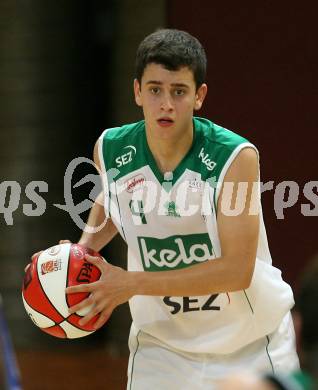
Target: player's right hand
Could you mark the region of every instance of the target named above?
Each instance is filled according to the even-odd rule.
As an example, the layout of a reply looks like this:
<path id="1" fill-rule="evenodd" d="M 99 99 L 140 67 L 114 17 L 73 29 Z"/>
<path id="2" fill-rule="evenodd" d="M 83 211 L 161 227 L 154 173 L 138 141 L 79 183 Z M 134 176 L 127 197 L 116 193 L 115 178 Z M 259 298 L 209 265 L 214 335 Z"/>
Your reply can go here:
<path id="1" fill-rule="evenodd" d="M 44 251 L 42 250 L 40 251 L 39 251 L 35 253 L 31 256 L 31 262 L 27 264 L 25 268 L 24 269 L 25 272 L 27 272 L 27 271 L 30 266 L 32 261 Z M 59 244 L 70 243 L 72 242 L 69 240 L 61 240 L 60 239 Z"/>

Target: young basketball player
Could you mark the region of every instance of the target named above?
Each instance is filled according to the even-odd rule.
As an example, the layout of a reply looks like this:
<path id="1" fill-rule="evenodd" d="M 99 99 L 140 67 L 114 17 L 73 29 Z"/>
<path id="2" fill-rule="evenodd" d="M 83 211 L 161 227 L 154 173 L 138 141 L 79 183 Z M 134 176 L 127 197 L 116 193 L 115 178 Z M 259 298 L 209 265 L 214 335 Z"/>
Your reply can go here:
<path id="1" fill-rule="evenodd" d="M 94 159 L 101 172 L 104 186 L 103 203 L 96 201 L 91 211 L 87 225 L 91 227 L 104 226 L 94 233 L 83 233 L 79 243 L 98 251 L 110 241 L 118 231 L 128 244 L 128 271 L 111 265 L 93 257 L 86 258 L 101 269 L 101 280 L 92 284 L 67 288 L 67 293 L 90 292 L 90 297 L 70 309 L 73 312 L 93 303 L 95 307 L 81 320 L 84 324 L 99 312 L 101 316 L 95 325 L 98 329 L 117 306 L 129 300 L 132 322 L 129 344 L 131 353 L 128 370 L 128 390 L 168 389 L 212 389 L 219 380 L 235 370 L 248 369 L 260 372 L 275 371 L 293 371 L 299 366 L 294 344 L 294 332 L 289 311 L 293 304 L 293 295 L 289 286 L 282 280 L 280 271 L 272 266 L 260 205 L 258 152 L 255 146 L 240 136 L 205 119 L 193 116 L 194 112 L 201 108 L 207 93 L 205 52 L 197 39 L 183 31 L 164 29 L 147 36 L 140 44 L 137 53 L 134 89 L 136 103 L 143 109 L 144 121 L 106 130 L 95 145 Z"/>

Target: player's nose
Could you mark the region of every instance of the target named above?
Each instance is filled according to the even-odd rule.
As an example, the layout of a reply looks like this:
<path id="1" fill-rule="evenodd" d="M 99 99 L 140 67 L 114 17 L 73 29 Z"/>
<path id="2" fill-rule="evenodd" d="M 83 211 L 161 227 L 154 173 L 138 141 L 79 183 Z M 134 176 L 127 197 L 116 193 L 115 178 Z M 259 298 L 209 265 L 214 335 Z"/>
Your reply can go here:
<path id="1" fill-rule="evenodd" d="M 172 111 L 174 107 L 172 99 L 170 95 L 171 94 L 165 93 L 167 94 L 163 94 L 161 101 L 161 105 L 160 106 L 162 111 Z"/>

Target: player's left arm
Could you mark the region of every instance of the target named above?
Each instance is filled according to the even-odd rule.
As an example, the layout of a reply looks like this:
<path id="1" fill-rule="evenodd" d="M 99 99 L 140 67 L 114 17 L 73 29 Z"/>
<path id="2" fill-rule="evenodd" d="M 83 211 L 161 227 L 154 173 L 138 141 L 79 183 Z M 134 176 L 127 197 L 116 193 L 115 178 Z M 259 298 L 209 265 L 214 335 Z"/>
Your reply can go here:
<path id="1" fill-rule="evenodd" d="M 242 290 L 248 288 L 252 278 L 255 262 L 259 229 L 259 217 L 255 210 L 254 202 L 258 203 L 258 198 L 253 190 L 254 185 L 258 180 L 258 157 L 256 151 L 251 148 L 245 148 L 240 152 L 231 165 L 224 179 L 224 183 L 219 195 L 218 206 L 217 222 L 221 248 L 221 257 L 179 270 L 155 272 L 130 272 L 106 263 L 101 259 L 88 256 L 86 258 L 100 268 L 102 275 L 100 281 L 89 284 L 69 287 L 67 293 L 84 292 L 91 292 L 90 297 L 71 308 L 72 313 L 90 304 L 94 304 L 94 309 L 80 321 L 84 324 L 98 313 L 102 313 L 101 317 L 96 323 L 96 327 L 101 326 L 104 318 L 108 318 L 112 310 L 118 305 L 127 301 L 134 295 L 167 296 L 195 296 Z M 229 200 L 233 203 L 242 201 L 244 205 L 241 214 L 234 216 L 228 215 L 226 204 Z M 241 200 L 238 190 L 240 182 L 247 183 L 247 191 Z M 226 183 L 233 183 L 234 193 L 228 193 Z M 250 210 L 254 211 L 251 215 Z"/>

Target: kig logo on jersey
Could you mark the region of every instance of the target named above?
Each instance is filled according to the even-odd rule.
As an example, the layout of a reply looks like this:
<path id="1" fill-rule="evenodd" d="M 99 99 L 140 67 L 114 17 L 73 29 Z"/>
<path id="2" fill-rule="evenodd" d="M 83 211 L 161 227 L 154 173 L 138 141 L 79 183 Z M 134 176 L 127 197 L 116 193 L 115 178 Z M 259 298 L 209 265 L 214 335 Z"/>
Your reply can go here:
<path id="1" fill-rule="evenodd" d="M 200 159 L 201 158 L 202 163 L 206 166 L 209 171 L 212 171 L 215 167 L 217 165 L 215 161 L 211 160 L 211 159 L 208 153 L 205 153 L 203 146 L 199 154 Z"/>
<path id="2" fill-rule="evenodd" d="M 126 146 L 122 149 L 127 149 L 127 151 L 123 154 L 115 159 L 117 167 L 118 168 L 131 162 L 133 158 L 136 154 L 136 149 L 133 145 L 130 145 Z"/>
<path id="3" fill-rule="evenodd" d="M 207 233 L 200 234 L 193 234 L 181 236 L 173 236 L 163 239 L 159 239 L 151 237 L 138 237 L 138 242 L 144 269 L 147 271 L 159 271 L 180 268 L 184 268 L 192 264 L 203 262 L 213 257 L 213 251 L 211 242 Z"/>

